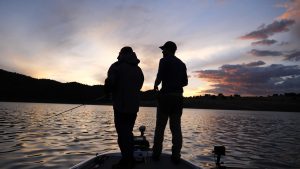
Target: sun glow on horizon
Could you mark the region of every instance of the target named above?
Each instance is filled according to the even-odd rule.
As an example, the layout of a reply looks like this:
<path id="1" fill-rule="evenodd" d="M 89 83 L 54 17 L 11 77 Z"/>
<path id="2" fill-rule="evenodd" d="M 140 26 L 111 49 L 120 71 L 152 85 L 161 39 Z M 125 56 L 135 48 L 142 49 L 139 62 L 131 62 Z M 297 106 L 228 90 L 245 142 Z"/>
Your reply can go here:
<path id="1" fill-rule="evenodd" d="M 299 91 L 299 71 L 299 67 L 300 19 L 300 1 L 289 1 L 285 0 L 273 1 L 262 1 L 258 0 L 240 1 L 236 0 L 230 1 L 191 1 L 185 2 L 177 0 L 172 1 L 172 5 L 167 1 L 151 1 L 144 3 L 133 1 L 77 1 L 72 3 L 56 0 L 38 2 L 28 1 L 25 6 L 21 1 L 2 1 L 0 7 L 1 15 L 0 38 L 0 68 L 41 79 L 50 79 L 62 82 L 76 82 L 89 85 L 98 85 L 104 83 L 110 65 L 116 61 L 120 49 L 125 46 L 131 46 L 141 61 L 139 65 L 143 71 L 145 79 L 143 91 L 152 90 L 162 53 L 158 47 L 170 40 L 175 42 L 179 46 L 176 54 L 186 65 L 189 78 L 189 85 L 184 88 L 184 96 L 196 96 L 224 91 L 228 93 L 246 93 L 262 95 L 271 88 L 276 92 L 281 93 L 295 91 Z M 288 72 L 287 76 L 294 76 L 278 86 L 276 79 L 282 79 L 278 66 Z M 237 75 L 240 79 L 236 79 L 225 72 L 230 68 L 240 71 Z M 256 77 L 265 74 L 265 81 L 256 82 Z M 224 85 L 221 79 L 226 75 L 228 80 Z M 254 67 L 246 66 L 257 63 L 265 63 Z M 228 86 L 229 81 L 238 81 L 230 84 L 238 86 Z M 238 76 L 239 74 L 247 74 L 247 78 Z M 253 90 L 248 89 L 249 84 Z M 276 71 L 276 75 L 271 73 Z"/>

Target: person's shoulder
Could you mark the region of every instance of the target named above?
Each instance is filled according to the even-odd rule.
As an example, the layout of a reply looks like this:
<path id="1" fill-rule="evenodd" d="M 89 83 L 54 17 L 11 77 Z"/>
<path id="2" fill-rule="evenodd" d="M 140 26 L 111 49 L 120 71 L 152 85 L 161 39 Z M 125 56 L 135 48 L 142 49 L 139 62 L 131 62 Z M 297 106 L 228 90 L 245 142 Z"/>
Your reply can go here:
<path id="1" fill-rule="evenodd" d="M 120 64 L 120 63 L 121 62 L 117 61 L 115 62 L 110 66 L 116 66 Z"/>
<path id="2" fill-rule="evenodd" d="M 164 57 L 160 58 L 160 61 L 165 61 L 166 59 L 167 58 Z"/>
<path id="3" fill-rule="evenodd" d="M 121 62 L 117 61 L 113 63 L 110 67 L 111 70 L 115 70 L 119 68 L 120 64 L 120 63 Z"/>
<path id="4" fill-rule="evenodd" d="M 161 64 L 165 64 L 163 63 L 167 62 L 166 57 L 165 59 L 164 57 L 160 59 L 159 62 Z"/>
<path id="5" fill-rule="evenodd" d="M 186 69 L 186 65 L 182 60 L 177 57 L 176 56 L 178 65 L 184 69 Z"/>
<path id="6" fill-rule="evenodd" d="M 185 64 L 181 59 L 175 56 L 176 60 L 181 63 L 184 64 Z"/>
<path id="7" fill-rule="evenodd" d="M 138 69 L 142 70 L 140 66 L 138 65 L 136 65 L 137 69 Z"/>
<path id="8" fill-rule="evenodd" d="M 143 73 L 142 69 L 138 66 L 136 67 L 138 67 L 138 70 L 142 75 Z"/>

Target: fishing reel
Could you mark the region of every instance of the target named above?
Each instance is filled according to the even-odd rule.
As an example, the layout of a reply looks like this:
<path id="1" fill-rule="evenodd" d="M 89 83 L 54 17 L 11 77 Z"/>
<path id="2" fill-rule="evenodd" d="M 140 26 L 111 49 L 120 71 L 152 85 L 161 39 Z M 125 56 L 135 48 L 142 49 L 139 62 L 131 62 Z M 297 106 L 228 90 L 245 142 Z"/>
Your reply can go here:
<path id="1" fill-rule="evenodd" d="M 220 162 L 222 154 L 224 157 L 225 155 L 225 146 L 214 146 L 214 150 L 212 152 L 215 154 L 213 155 L 217 157 L 215 162 L 216 164 L 216 169 L 226 169 L 226 168 L 225 166 L 221 166 L 222 162 Z"/>

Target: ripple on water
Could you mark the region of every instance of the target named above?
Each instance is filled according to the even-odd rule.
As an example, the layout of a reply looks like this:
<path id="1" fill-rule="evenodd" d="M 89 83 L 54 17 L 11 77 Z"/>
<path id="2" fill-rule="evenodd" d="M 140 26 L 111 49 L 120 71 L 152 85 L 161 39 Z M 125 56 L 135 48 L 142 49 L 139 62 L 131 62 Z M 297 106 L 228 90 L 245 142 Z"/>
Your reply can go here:
<path id="1" fill-rule="evenodd" d="M 114 126 L 112 108 L 111 106 L 87 106 L 51 119 L 46 119 L 53 115 L 53 112 L 61 112 L 75 105 L 51 104 L 0 103 L 0 166 L 7 169 L 14 168 L 67 168 L 98 153 L 115 150 L 119 150 L 117 143 L 117 135 Z M 188 159 L 203 168 L 210 168 L 214 166 L 214 158 L 212 154 L 213 145 L 222 145 L 226 146 L 226 156 L 222 158 L 226 165 L 235 167 L 262 168 L 276 168 L 280 169 L 287 168 L 300 168 L 300 146 L 298 142 L 300 139 L 300 113 L 269 112 L 230 111 L 185 109 L 182 118 L 183 144 L 182 153 L 182 157 Z M 137 119 L 134 133 L 139 135 L 138 128 L 139 125 L 147 125 L 146 135 L 152 146 L 155 124 L 156 108 L 141 108 Z M 164 151 L 171 152 L 171 133 L 167 125 L 165 134 L 164 147 Z"/>

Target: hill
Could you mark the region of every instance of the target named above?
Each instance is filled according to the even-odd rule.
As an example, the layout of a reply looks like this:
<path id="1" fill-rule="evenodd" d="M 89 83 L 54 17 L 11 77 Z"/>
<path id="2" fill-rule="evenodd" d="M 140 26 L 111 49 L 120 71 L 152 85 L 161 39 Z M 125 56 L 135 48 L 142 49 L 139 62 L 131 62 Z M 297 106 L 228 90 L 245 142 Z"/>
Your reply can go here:
<path id="1" fill-rule="evenodd" d="M 52 102 L 75 103 L 83 103 L 88 102 L 97 98 L 104 94 L 104 89 L 103 85 L 98 85 L 92 86 L 81 84 L 76 82 L 64 83 L 48 79 L 36 79 L 31 77 L 16 73 L 10 72 L 0 69 L 0 77 L 1 81 L 0 86 L 0 100 L 5 101 L 13 101 L 36 102 Z"/>
<path id="2" fill-rule="evenodd" d="M 64 103 L 107 104 L 111 104 L 111 100 L 104 99 L 95 101 L 98 98 L 104 96 L 104 85 L 97 85 L 91 86 L 75 82 L 63 83 L 54 80 L 46 79 L 38 79 L 28 76 L 16 73 L 10 72 L 0 69 L 0 77 L 1 81 L 0 86 L 0 101 L 40 102 L 53 103 Z M 213 95 L 209 95 L 184 98 L 184 107 L 189 108 L 214 109 L 245 110 L 257 110 L 280 111 L 289 111 L 300 112 L 300 94 L 290 93 L 283 94 L 275 94 L 271 96 L 243 97 L 238 95 L 230 96 L 225 96 L 221 94 L 217 96 Z M 157 93 L 152 90 L 141 92 L 141 106 L 157 106 Z"/>

